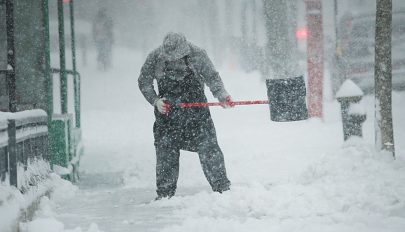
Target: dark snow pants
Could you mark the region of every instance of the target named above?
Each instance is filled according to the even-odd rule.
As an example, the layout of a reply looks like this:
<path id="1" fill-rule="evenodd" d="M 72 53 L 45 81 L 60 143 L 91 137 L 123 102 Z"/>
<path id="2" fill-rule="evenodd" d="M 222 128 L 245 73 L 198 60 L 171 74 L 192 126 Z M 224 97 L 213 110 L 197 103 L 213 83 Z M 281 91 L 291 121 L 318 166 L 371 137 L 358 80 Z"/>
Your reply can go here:
<path id="1" fill-rule="evenodd" d="M 157 193 L 159 197 L 170 197 L 174 195 L 176 190 L 179 173 L 179 163 L 180 149 L 172 146 L 168 143 L 164 142 L 156 145 L 156 154 L 157 158 L 156 169 L 156 175 Z M 209 139 L 201 143 L 197 150 L 203 171 L 213 191 L 221 192 L 229 190 L 230 182 L 227 178 L 223 154 L 220 148 L 216 142 L 209 141 Z"/>

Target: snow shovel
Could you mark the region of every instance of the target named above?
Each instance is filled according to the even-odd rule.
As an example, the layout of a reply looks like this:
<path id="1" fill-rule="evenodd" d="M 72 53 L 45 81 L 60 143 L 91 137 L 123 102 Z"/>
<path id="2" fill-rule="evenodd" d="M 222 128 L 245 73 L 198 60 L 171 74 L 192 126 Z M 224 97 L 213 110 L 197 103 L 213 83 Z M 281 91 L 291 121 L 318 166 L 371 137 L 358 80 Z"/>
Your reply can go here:
<path id="1" fill-rule="evenodd" d="M 271 99 L 270 109 L 271 121 L 283 122 L 296 121 L 308 119 L 308 112 L 306 104 L 306 91 L 305 82 L 303 76 L 299 76 L 297 77 L 281 79 L 270 79 L 266 80 L 268 98 Z"/>
<path id="2" fill-rule="evenodd" d="M 308 113 L 306 103 L 306 92 L 305 83 L 303 77 L 299 75 L 299 77 L 284 79 L 272 79 L 266 81 L 268 92 L 267 92 L 269 100 L 241 101 L 233 101 L 231 104 L 235 106 L 240 105 L 247 105 L 268 104 L 270 108 L 271 121 L 284 122 L 303 120 L 308 119 Z M 184 108 L 218 106 L 224 106 L 225 103 L 219 102 L 213 102 L 203 103 L 179 103 L 178 106 Z"/>

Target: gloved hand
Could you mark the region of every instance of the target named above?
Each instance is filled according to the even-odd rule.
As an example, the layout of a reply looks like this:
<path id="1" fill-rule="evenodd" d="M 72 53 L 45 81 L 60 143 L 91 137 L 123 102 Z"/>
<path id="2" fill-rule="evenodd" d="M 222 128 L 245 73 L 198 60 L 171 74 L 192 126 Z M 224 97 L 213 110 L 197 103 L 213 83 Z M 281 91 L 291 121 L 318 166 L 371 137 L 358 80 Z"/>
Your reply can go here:
<path id="1" fill-rule="evenodd" d="M 157 108 L 160 113 L 162 114 L 166 114 L 170 112 L 171 105 L 170 104 L 166 98 L 161 98 L 157 100 L 156 100 L 154 104 Z"/>
<path id="2" fill-rule="evenodd" d="M 225 103 L 221 106 L 224 108 L 233 108 L 235 105 L 230 95 L 229 95 L 224 98 L 226 99 L 223 99 L 222 103 Z"/>

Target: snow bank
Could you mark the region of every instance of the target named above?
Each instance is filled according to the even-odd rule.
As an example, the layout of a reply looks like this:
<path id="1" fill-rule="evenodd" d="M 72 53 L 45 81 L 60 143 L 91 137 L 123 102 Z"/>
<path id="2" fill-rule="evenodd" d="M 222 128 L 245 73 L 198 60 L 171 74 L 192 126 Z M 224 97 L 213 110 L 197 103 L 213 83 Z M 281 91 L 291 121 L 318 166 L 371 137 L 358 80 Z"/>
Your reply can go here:
<path id="1" fill-rule="evenodd" d="M 54 217 L 56 216 L 52 209 L 55 207 L 55 200 L 51 201 L 48 197 L 43 197 L 41 201 L 39 210 L 36 213 L 36 217 L 30 222 L 25 223 L 21 223 L 20 228 L 22 232 L 84 232 L 82 231 L 89 232 L 101 232 L 96 224 L 92 223 L 87 230 L 82 230 L 82 228 L 78 227 L 74 229 L 70 230 L 71 229 L 65 229 L 65 225 Z M 59 185 L 56 189 L 62 190 L 75 189 L 72 184 L 64 183 L 66 184 Z M 52 197 L 60 194 L 60 190 L 56 194 L 52 194 Z M 60 179 L 58 182 L 60 183 Z"/>
<path id="2" fill-rule="evenodd" d="M 55 198 L 57 199 L 65 197 L 72 197 L 77 187 L 71 186 L 70 182 L 63 180 L 57 175 L 50 172 L 49 164 L 43 160 L 32 160 L 25 171 L 23 167 L 19 167 L 21 170 L 18 180 L 20 189 L 16 189 L 14 186 L 10 186 L 7 182 L 2 182 L 0 185 L 0 224 L 4 231 L 10 230 L 20 216 L 21 211 L 23 211 L 33 204 L 38 199 L 53 190 Z"/>
<path id="3" fill-rule="evenodd" d="M 26 225 L 25 224 L 23 230 L 22 228 L 22 232 L 82 232 L 83 230 L 79 227 L 72 230 L 65 229 L 63 223 L 59 221 L 54 218 L 41 218 L 39 219 L 34 220 Z M 91 224 L 91 225 L 88 230 L 84 230 L 87 232 L 103 232 L 97 228 L 99 227 L 95 224 Z"/>
<path id="4" fill-rule="evenodd" d="M 51 189 L 52 183 L 47 180 L 50 171 L 48 163 L 42 160 L 32 160 L 25 171 L 23 167 L 17 167 L 20 169 L 18 179 L 19 189 L 9 185 L 8 181 L 2 182 L 0 185 L 0 200 L 1 204 L 0 211 L 0 225 L 4 225 L 7 230 L 12 226 L 20 215 L 20 211 L 26 209 L 37 199 Z"/>
<path id="5" fill-rule="evenodd" d="M 25 201 L 25 200 L 23 196 L 18 190 L 13 187 L 11 187 L 5 183 L 1 182 L 0 183 L 0 225 L 2 229 L 2 230 L 6 231 L 11 230 L 12 225 L 17 219 L 20 212 L 21 204 L 22 206 Z"/>
<path id="6" fill-rule="evenodd" d="M 22 232 L 102 232 L 95 223 L 91 223 L 88 229 L 84 230 L 79 227 L 73 229 L 69 229 L 65 228 L 65 225 L 56 218 L 58 216 L 54 213 L 53 209 L 58 206 L 59 203 L 64 202 L 66 203 L 67 200 L 73 200 L 79 188 L 70 182 L 63 179 L 58 175 L 53 172 L 49 181 L 52 186 L 52 191 L 49 198 L 46 196 L 42 197 L 38 211 L 36 211 L 35 216 L 33 220 L 29 222 L 20 224 L 20 228 Z"/>
<path id="7" fill-rule="evenodd" d="M 167 227 L 162 231 L 288 231 L 403 231 L 405 224 L 405 165 L 405 160 L 394 160 L 386 154 L 376 152 L 371 146 L 363 144 L 361 140 L 355 139 L 348 141 L 340 150 L 328 153 L 324 157 L 304 171 L 301 176 L 293 180 L 272 184 L 253 183 L 245 186 L 233 186 L 232 191 L 221 194 L 203 192 L 192 196 L 176 197 L 158 202 L 150 203 L 162 207 L 172 207 L 176 209 L 174 214 L 183 216 L 184 220 L 180 225 Z"/>

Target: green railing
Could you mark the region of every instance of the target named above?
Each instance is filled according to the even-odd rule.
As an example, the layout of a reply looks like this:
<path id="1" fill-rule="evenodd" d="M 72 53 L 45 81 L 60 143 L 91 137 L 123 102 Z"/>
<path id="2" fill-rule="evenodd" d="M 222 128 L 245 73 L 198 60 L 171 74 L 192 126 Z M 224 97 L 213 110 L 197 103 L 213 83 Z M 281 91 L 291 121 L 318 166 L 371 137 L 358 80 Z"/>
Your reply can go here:
<path id="1" fill-rule="evenodd" d="M 47 48 L 46 64 L 48 83 L 48 105 L 49 125 L 49 148 L 51 156 L 51 163 L 54 170 L 68 179 L 75 181 L 78 177 L 78 169 L 80 157 L 83 153 L 83 147 L 81 144 L 81 102 L 80 90 L 81 76 L 77 70 L 76 61 L 75 31 L 74 20 L 74 1 L 70 0 L 69 5 L 72 58 L 73 70 L 66 69 L 66 58 L 64 18 L 64 0 L 57 0 L 59 41 L 59 54 L 60 68 L 51 68 L 50 56 L 49 19 L 49 9 L 48 0 L 44 0 L 46 27 L 46 50 Z M 60 110 L 61 114 L 55 114 L 53 106 L 54 102 L 53 89 L 53 74 L 59 74 L 60 82 Z M 73 77 L 74 105 L 74 114 L 68 112 L 68 76 Z M 75 123 L 73 126 L 73 120 Z"/>
<path id="2" fill-rule="evenodd" d="M 73 77 L 74 95 L 74 99 L 75 119 L 75 126 L 78 128 L 82 127 L 81 126 L 81 114 L 80 110 L 81 106 L 81 98 L 80 93 L 81 85 L 80 87 L 81 81 L 81 75 L 77 71 L 69 70 L 65 70 L 65 72 L 67 76 L 69 75 Z M 61 70 L 56 68 L 51 68 L 51 76 L 54 77 L 52 74 L 60 74 L 61 72 Z"/>

